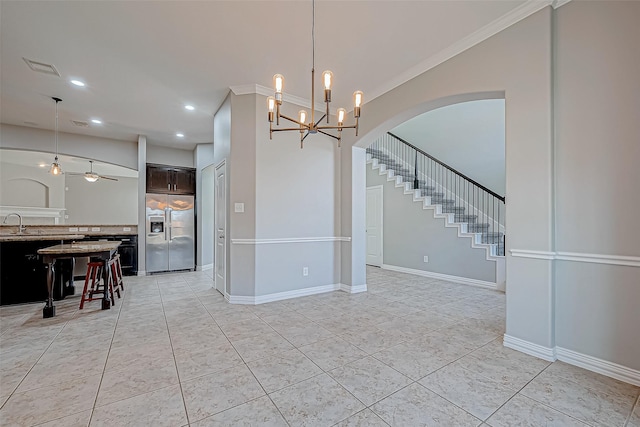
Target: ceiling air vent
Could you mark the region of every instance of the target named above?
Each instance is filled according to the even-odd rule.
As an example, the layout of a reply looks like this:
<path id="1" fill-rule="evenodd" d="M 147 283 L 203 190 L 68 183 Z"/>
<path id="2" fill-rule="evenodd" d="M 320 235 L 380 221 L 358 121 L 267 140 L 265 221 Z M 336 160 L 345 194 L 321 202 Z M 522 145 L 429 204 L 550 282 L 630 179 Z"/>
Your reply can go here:
<path id="1" fill-rule="evenodd" d="M 33 71 L 54 75 L 60 77 L 60 75 L 56 68 L 53 65 L 40 62 L 27 59 L 23 57 L 23 59 L 26 63 Z"/>
<path id="2" fill-rule="evenodd" d="M 89 126 L 88 122 L 84 121 L 76 120 L 71 120 L 71 122 L 74 126 L 81 127 L 87 127 Z"/>

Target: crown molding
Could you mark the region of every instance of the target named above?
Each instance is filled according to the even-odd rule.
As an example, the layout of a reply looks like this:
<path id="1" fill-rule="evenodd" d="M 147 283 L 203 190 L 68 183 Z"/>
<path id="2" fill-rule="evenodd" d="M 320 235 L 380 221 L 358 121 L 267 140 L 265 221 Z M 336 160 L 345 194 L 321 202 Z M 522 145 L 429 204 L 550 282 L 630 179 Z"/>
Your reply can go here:
<path id="1" fill-rule="evenodd" d="M 393 79 L 388 83 L 367 94 L 367 99 L 372 100 L 439 65 L 511 26 L 544 8 L 553 4 L 553 0 L 528 0 L 525 3 L 466 37 L 435 54 Z M 569 1 L 567 0 L 557 0 L 560 1 Z"/>
<path id="2" fill-rule="evenodd" d="M 247 84 L 245 85 L 230 86 L 230 90 L 236 95 L 241 95 L 256 94 L 266 96 L 273 96 L 274 92 L 273 89 L 257 84 Z M 311 103 L 310 100 L 283 92 L 283 98 L 286 103 L 297 105 L 306 108 L 310 108 Z M 326 109 L 325 104 L 321 103 L 315 103 L 315 110 L 323 113 Z M 330 112 L 335 116 L 335 109 L 332 108 Z"/>
<path id="3" fill-rule="evenodd" d="M 566 4 L 572 0 L 528 0 L 511 11 L 471 34 L 428 58 L 406 71 L 390 81 L 367 94 L 367 99 L 370 101 L 437 66 L 495 35 L 535 13 L 549 6 L 556 9 Z M 229 87 L 236 95 L 255 94 L 269 96 L 273 95 L 273 89 L 257 84 L 249 84 Z M 310 100 L 300 97 L 284 93 L 286 102 L 310 109 Z M 316 103 L 315 111 L 325 111 L 325 105 Z M 330 113 L 335 114 L 333 108 Z"/>
<path id="4" fill-rule="evenodd" d="M 553 0 L 551 6 L 555 9 L 557 9 L 570 2 L 572 0 Z"/>

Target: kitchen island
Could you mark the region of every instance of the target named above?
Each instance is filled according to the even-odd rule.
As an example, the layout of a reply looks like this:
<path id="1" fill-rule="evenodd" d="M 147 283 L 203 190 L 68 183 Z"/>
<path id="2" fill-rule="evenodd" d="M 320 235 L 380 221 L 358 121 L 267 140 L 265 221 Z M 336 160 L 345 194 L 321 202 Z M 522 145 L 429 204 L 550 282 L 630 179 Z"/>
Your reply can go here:
<path id="1" fill-rule="evenodd" d="M 104 240 L 123 242 L 118 250 L 121 256 L 123 275 L 137 275 L 137 225 L 28 225 L 23 233 L 19 234 L 15 225 L 0 226 L 0 305 L 4 305 L 31 302 L 43 302 L 48 299 L 47 282 L 47 269 L 38 250 L 58 243 L 100 241 Z M 60 260 L 57 264 L 55 281 L 56 285 L 53 290 L 54 301 L 75 294 L 74 279 L 84 278 L 86 258 L 73 258 Z"/>
<path id="2" fill-rule="evenodd" d="M 43 318 L 47 318 L 55 316 L 55 307 L 53 303 L 53 291 L 55 287 L 55 265 L 58 260 L 67 259 L 73 260 L 76 257 L 89 257 L 94 258 L 104 263 L 104 268 L 102 268 L 102 278 L 106 290 L 110 275 L 110 270 L 107 266 L 108 262 L 117 251 L 118 246 L 120 245 L 120 241 L 108 241 L 106 242 L 76 243 L 66 244 L 61 244 L 40 249 L 36 252 L 43 256 L 43 261 L 47 267 L 47 289 L 48 295 L 45 306 L 43 309 Z M 109 309 L 111 305 L 109 298 L 109 293 L 105 290 L 102 302 L 102 309 Z"/>

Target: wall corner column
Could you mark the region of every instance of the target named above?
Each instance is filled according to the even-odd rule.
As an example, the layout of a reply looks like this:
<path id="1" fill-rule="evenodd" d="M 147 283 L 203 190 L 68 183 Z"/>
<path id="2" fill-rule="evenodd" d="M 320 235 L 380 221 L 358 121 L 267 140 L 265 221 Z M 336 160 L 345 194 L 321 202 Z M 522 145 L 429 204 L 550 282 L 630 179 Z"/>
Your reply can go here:
<path id="1" fill-rule="evenodd" d="M 146 151 L 147 145 L 146 136 L 139 134 L 137 147 L 138 149 L 138 275 L 142 276 L 146 275 Z"/>

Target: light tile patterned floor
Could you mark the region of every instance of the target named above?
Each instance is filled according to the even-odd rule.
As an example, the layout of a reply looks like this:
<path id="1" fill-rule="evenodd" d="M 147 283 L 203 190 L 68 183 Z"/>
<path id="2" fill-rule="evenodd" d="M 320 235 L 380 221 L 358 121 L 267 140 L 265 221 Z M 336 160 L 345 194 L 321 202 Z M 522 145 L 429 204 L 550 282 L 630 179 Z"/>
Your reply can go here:
<path id="1" fill-rule="evenodd" d="M 211 276 L 201 272 L 126 278 L 124 295 L 112 310 L 100 311 L 98 301 L 78 312 L 78 296 L 57 303 L 58 317 L 41 319 L 42 304 L 0 307 L 0 425 L 5 426 L 261 426 L 496 426 L 575 426 L 640 427 L 639 388 L 562 363 L 549 363 L 502 347 L 506 298 L 502 293 L 368 267 L 368 292 L 354 295 L 335 292 L 255 306 L 229 305 L 212 287 Z"/>

